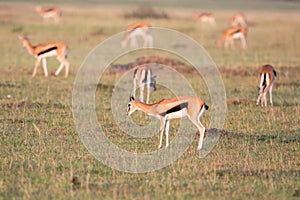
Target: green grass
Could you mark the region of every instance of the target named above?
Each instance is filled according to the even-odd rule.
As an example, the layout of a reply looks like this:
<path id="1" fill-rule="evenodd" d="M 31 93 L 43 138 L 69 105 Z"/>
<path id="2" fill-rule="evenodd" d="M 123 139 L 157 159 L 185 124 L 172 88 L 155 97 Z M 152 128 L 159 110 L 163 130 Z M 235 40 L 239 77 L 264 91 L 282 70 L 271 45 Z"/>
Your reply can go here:
<path id="1" fill-rule="evenodd" d="M 217 22 L 217 27 L 202 27 L 193 21 L 191 8 L 165 8 L 166 12 L 172 16 L 169 20 L 147 19 L 153 26 L 166 27 L 180 31 L 194 39 L 204 46 L 220 69 L 226 90 L 228 111 L 223 133 L 214 149 L 202 160 L 196 151 L 198 136 L 182 157 L 169 166 L 157 171 L 141 174 L 135 174 L 120 172 L 102 164 L 87 151 L 75 129 L 72 111 L 72 101 L 73 83 L 77 72 L 84 59 L 92 48 L 110 36 L 124 30 L 127 25 L 139 20 L 122 18 L 123 7 L 111 6 L 80 7 L 66 3 L 62 5 L 63 13 L 61 24 L 55 24 L 50 21 L 44 23 L 34 11 L 34 3 L 19 4 L 3 3 L 4 9 L 0 9 L 0 39 L 1 45 L 0 56 L 0 145 L 0 199 L 7 199 L 145 199 L 298 199 L 300 192 L 300 164 L 299 160 L 300 130 L 299 120 L 300 110 L 299 104 L 300 40 L 299 13 L 284 10 L 277 11 L 248 11 L 250 22 L 248 38 L 249 50 L 241 51 L 237 42 L 233 51 L 226 51 L 215 47 L 215 42 L 228 24 L 228 19 L 235 10 L 216 9 L 215 14 Z M 70 48 L 69 58 L 71 69 L 71 75 L 65 80 L 63 76 L 43 78 L 42 67 L 39 68 L 37 77 L 31 78 L 34 60 L 22 46 L 17 36 L 24 33 L 30 34 L 34 44 L 55 40 L 66 42 Z M 154 151 L 158 143 L 158 136 L 144 139 L 133 138 L 120 131 L 112 118 L 110 101 L 113 85 L 122 75 L 106 74 L 97 88 L 96 95 L 96 109 L 99 122 L 103 126 L 108 138 L 118 145 L 131 151 L 144 152 Z M 273 92 L 274 107 L 261 108 L 255 106 L 254 102 L 257 98 L 258 72 L 260 66 L 266 63 L 273 64 L 278 73 Z M 209 102 L 206 85 L 193 75 L 186 72 L 185 76 L 202 98 Z M 152 95 L 153 101 L 172 94 L 166 88 L 160 87 L 158 91 Z M 49 59 L 48 66 L 50 72 L 54 72 L 58 66 L 56 59 Z M 140 113 L 132 117 L 141 123 L 147 123 L 148 118 Z M 201 119 L 207 128 L 210 118 L 210 110 Z M 130 56 L 114 61 L 122 64 L 132 61 Z M 178 124 L 174 121 L 170 131 L 172 140 Z M 168 57 L 173 55 L 159 54 Z"/>

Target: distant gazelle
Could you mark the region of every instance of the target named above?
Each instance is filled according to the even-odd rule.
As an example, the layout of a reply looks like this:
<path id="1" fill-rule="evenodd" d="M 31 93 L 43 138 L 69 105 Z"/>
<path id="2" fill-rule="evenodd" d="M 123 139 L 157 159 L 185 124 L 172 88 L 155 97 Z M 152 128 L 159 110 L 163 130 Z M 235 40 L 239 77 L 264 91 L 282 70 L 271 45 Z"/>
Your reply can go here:
<path id="1" fill-rule="evenodd" d="M 216 24 L 215 19 L 212 13 L 208 12 L 204 12 L 202 13 L 196 13 L 195 15 L 195 19 L 200 21 L 203 24 L 215 25 Z"/>
<path id="2" fill-rule="evenodd" d="M 60 22 L 59 21 L 61 15 L 61 12 L 59 8 L 57 7 L 50 7 L 46 8 L 38 5 L 37 7 L 36 5 L 36 11 L 45 19 L 49 18 L 53 18 L 56 22 Z"/>
<path id="3" fill-rule="evenodd" d="M 160 139 L 158 148 L 162 148 L 162 139 L 164 130 L 165 130 L 166 140 L 166 149 L 169 145 L 169 135 L 170 119 L 179 119 L 187 116 L 193 124 L 197 127 L 199 131 L 200 137 L 198 145 L 198 150 L 202 150 L 205 128 L 200 122 L 200 118 L 203 114 L 206 109 L 207 111 L 209 107 L 199 97 L 193 96 L 181 96 L 179 97 L 171 98 L 167 99 L 163 99 L 160 101 L 153 104 L 146 104 L 134 99 L 134 97 L 131 97 L 127 106 L 127 115 L 129 116 L 137 110 L 139 110 L 151 116 L 157 117 L 160 121 L 160 129 L 159 133 L 160 135 Z"/>
<path id="4" fill-rule="evenodd" d="M 261 106 L 267 106 L 267 101 L 266 97 L 268 90 L 269 92 L 270 98 L 270 102 L 271 106 L 273 106 L 272 95 L 272 91 L 274 83 L 274 81 L 276 78 L 277 74 L 275 70 L 271 65 L 268 64 L 263 66 L 259 74 L 260 80 L 259 93 L 258 98 L 256 102 L 256 105 L 259 105 L 259 102 L 261 102 Z"/>
<path id="5" fill-rule="evenodd" d="M 222 35 L 218 42 L 218 46 L 221 47 L 223 44 L 226 49 L 229 47 L 229 44 L 232 48 L 234 45 L 234 40 L 236 39 L 240 39 L 241 41 L 242 48 L 245 49 L 247 48 L 246 35 L 247 37 L 247 28 L 242 26 L 237 26 L 235 27 L 231 27 L 225 30 Z"/>
<path id="6" fill-rule="evenodd" d="M 140 36 L 142 37 L 144 41 L 143 43 L 143 47 L 152 47 L 153 45 L 153 37 L 152 37 L 150 29 L 151 29 L 150 25 L 146 23 L 136 23 L 128 27 L 125 33 L 121 43 L 122 47 L 125 48 L 127 44 L 128 41 L 130 41 L 130 47 L 133 48 L 137 47 L 138 46 L 137 41 L 137 37 Z"/>
<path id="7" fill-rule="evenodd" d="M 140 96 L 139 100 L 142 102 L 143 102 L 143 98 L 144 88 L 146 84 L 147 86 L 147 97 L 146 101 L 147 105 L 149 103 L 150 93 L 150 88 L 153 87 L 153 90 L 156 91 L 156 76 L 152 76 L 152 69 L 145 64 L 144 65 L 138 66 L 134 71 L 133 90 L 132 95 L 135 99 L 135 94 L 137 85 L 138 85 L 140 92 Z"/>
<path id="8" fill-rule="evenodd" d="M 238 26 L 242 26 L 247 27 L 247 19 L 244 13 L 240 12 L 239 12 L 235 14 L 230 18 L 230 25 L 233 27 Z"/>
<path id="9" fill-rule="evenodd" d="M 22 41 L 24 48 L 25 46 L 29 53 L 35 57 L 35 63 L 33 72 L 32 77 L 36 76 L 37 70 L 37 69 L 41 60 L 43 61 L 43 68 L 45 77 L 49 76 L 48 75 L 47 64 L 46 58 L 56 56 L 58 60 L 60 63 L 60 65 L 55 74 L 57 76 L 63 68 L 65 65 L 65 77 L 67 77 L 69 72 L 69 63 L 67 60 L 68 48 L 66 44 L 57 42 L 50 42 L 33 46 L 32 45 L 27 37 L 18 36 L 20 37 L 18 38 Z"/>

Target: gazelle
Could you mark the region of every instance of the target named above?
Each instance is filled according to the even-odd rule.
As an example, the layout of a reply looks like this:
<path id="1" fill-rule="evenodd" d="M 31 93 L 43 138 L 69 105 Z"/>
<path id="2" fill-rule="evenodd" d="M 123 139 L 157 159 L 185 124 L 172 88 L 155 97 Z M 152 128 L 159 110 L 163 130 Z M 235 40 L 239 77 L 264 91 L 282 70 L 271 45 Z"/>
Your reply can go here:
<path id="1" fill-rule="evenodd" d="M 244 13 L 240 12 L 239 12 L 235 14 L 230 18 L 230 24 L 232 27 L 237 26 L 242 26 L 247 27 L 247 19 Z"/>
<path id="2" fill-rule="evenodd" d="M 140 92 L 140 96 L 139 100 L 142 102 L 143 102 L 143 98 L 144 88 L 146 84 L 147 86 L 147 97 L 146 101 L 147 105 L 149 103 L 150 93 L 150 87 L 153 87 L 153 90 L 156 91 L 156 76 L 152 76 L 152 71 L 145 63 L 144 65 L 138 66 L 134 71 L 133 90 L 132 95 L 135 99 L 136 86 L 138 85 Z"/>
<path id="3" fill-rule="evenodd" d="M 128 27 L 125 33 L 121 43 L 122 47 L 125 48 L 127 44 L 127 43 L 130 39 L 130 47 L 132 48 L 137 47 L 137 37 L 140 36 L 142 37 L 144 41 L 143 43 L 143 47 L 152 47 L 153 45 L 153 38 L 150 31 L 150 25 L 146 23 L 136 23 Z"/>
<path id="4" fill-rule="evenodd" d="M 242 48 L 245 49 L 247 48 L 246 36 L 247 34 L 247 28 L 242 26 L 237 26 L 235 27 L 231 27 L 225 30 L 222 35 L 219 41 L 218 42 L 218 46 L 221 47 L 223 43 L 225 45 L 223 46 L 227 49 L 229 45 L 232 47 L 234 46 L 234 40 L 236 39 L 240 39 L 241 41 Z"/>
<path id="5" fill-rule="evenodd" d="M 159 133 L 160 135 L 160 139 L 158 148 L 162 148 L 162 141 L 163 133 L 165 130 L 166 140 L 166 149 L 169 145 L 169 128 L 171 119 L 182 118 L 187 116 L 193 124 L 197 127 L 199 131 L 200 137 L 198 145 L 198 150 L 202 149 L 205 130 L 205 127 L 200 123 L 200 118 L 203 114 L 206 109 L 207 111 L 209 107 L 199 97 L 193 96 L 181 96 L 179 97 L 171 98 L 167 99 L 163 99 L 160 101 L 153 104 L 146 104 L 134 99 L 134 97 L 131 97 L 127 106 L 127 115 L 129 116 L 137 110 L 139 110 L 151 116 L 157 117 L 160 121 L 160 129 Z"/>
<path id="6" fill-rule="evenodd" d="M 259 74 L 260 78 L 260 82 L 258 99 L 257 100 L 256 105 L 258 105 L 261 100 L 261 106 L 267 106 L 267 101 L 266 96 L 268 91 L 269 91 L 270 99 L 270 103 L 273 107 L 272 95 L 272 91 L 275 79 L 276 79 L 277 74 L 275 70 L 271 65 L 268 64 L 263 66 Z"/>
<path id="7" fill-rule="evenodd" d="M 22 41 L 23 45 L 28 51 L 31 54 L 36 58 L 33 72 L 32 77 L 33 77 L 37 74 L 37 69 L 41 60 L 43 61 L 43 68 L 45 77 L 49 76 L 48 75 L 47 64 L 46 58 L 56 56 L 59 62 L 60 62 L 60 66 L 59 67 L 55 73 L 56 77 L 58 75 L 64 66 L 65 66 L 65 77 L 67 77 L 69 72 L 69 63 L 67 60 L 68 48 L 65 44 L 57 42 L 52 42 L 41 44 L 34 46 L 30 43 L 30 40 L 26 37 L 19 36 L 19 39 Z"/>
<path id="8" fill-rule="evenodd" d="M 215 24 L 215 19 L 212 13 L 208 12 L 204 12 L 202 13 L 196 13 L 195 16 L 195 20 L 199 20 L 202 24 L 206 24 L 215 25 L 216 23 Z"/>
<path id="9" fill-rule="evenodd" d="M 38 5 L 36 6 L 36 10 L 44 19 L 49 18 L 53 18 L 56 22 L 60 22 L 59 21 L 61 15 L 61 12 L 59 8 L 57 7 L 52 7 L 46 8 Z"/>

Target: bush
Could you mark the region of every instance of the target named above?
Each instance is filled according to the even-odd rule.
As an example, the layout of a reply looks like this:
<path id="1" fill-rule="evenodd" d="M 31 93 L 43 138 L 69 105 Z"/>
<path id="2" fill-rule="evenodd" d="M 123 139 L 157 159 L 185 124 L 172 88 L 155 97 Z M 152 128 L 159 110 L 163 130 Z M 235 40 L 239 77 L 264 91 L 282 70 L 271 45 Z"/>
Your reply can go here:
<path id="1" fill-rule="evenodd" d="M 148 18 L 153 18 L 157 19 L 162 18 L 166 19 L 169 18 L 169 17 L 166 12 L 162 11 L 159 11 L 151 7 L 149 7 L 141 6 L 143 7 L 139 7 L 134 10 L 130 11 L 124 13 L 124 18 L 141 18 L 139 19 Z"/>

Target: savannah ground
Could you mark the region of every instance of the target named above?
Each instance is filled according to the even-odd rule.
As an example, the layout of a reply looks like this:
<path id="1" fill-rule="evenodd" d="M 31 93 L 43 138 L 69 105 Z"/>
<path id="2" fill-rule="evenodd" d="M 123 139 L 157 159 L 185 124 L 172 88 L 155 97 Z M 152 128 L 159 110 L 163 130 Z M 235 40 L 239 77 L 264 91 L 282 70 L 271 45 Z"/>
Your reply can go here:
<path id="1" fill-rule="evenodd" d="M 44 22 L 34 11 L 35 2 L 0 2 L 0 38 L 1 42 L 0 67 L 0 126 L 1 130 L 0 193 L 0 199 L 42 199 L 46 198 L 61 199 L 239 199 L 296 199 L 300 197 L 300 128 L 299 121 L 300 109 L 299 105 L 300 41 L 300 23 L 299 4 L 292 2 L 257 2 L 240 9 L 221 4 L 207 6 L 216 15 L 217 27 L 204 27 L 193 20 L 193 13 L 202 9 L 192 4 L 172 6 L 165 2 L 158 10 L 162 9 L 169 15 L 169 19 L 126 19 L 122 16 L 126 10 L 134 10 L 136 6 L 116 3 L 112 5 L 92 2 L 85 4 L 79 1 L 74 4 L 68 1 L 60 6 L 63 12 L 61 22 L 56 24 L 50 20 Z M 169 166 L 157 171 L 139 174 L 121 172 L 104 165 L 93 157 L 82 143 L 74 127 L 72 111 L 72 99 L 73 83 L 77 72 L 84 59 L 95 46 L 112 35 L 124 30 L 126 26 L 138 21 L 146 21 L 154 26 L 174 29 L 191 37 L 202 45 L 208 52 L 219 68 L 225 85 L 227 98 L 227 114 L 221 137 L 215 147 L 204 159 L 200 159 L 196 150 L 198 136 L 182 157 Z M 31 79 L 34 60 L 22 46 L 17 36 L 25 33 L 29 34 L 33 44 L 56 40 L 66 42 L 69 46 L 70 76 L 65 80 L 62 75 L 44 78 L 41 66 L 36 77 Z M 121 74 L 107 74 L 100 82 L 97 91 L 96 109 L 99 122 L 104 127 L 108 137 L 116 144 L 133 151 L 155 150 L 158 142 L 158 137 L 143 139 L 129 138 L 115 125 L 110 112 L 110 96 L 115 83 Z M 228 20 L 233 13 L 242 9 L 249 16 L 248 49 L 244 51 L 240 49 L 238 41 L 234 50 L 217 49 L 215 44 L 221 33 L 228 25 Z M 257 107 L 254 102 L 257 98 L 258 74 L 260 66 L 267 63 L 274 65 L 278 73 L 273 92 L 274 106 L 265 108 Z M 192 73 L 182 71 L 196 91 L 209 102 L 206 86 L 195 78 Z M 160 88 L 152 97 L 154 101 L 171 94 L 164 88 Z M 49 73 L 54 72 L 58 66 L 58 62 L 53 58 L 48 61 Z M 202 118 L 204 125 L 208 126 L 210 113 L 206 112 Z M 132 61 L 129 56 L 115 63 L 124 64 Z M 175 133 L 176 127 L 172 127 L 170 134 Z M 147 119 L 136 114 L 136 118 Z"/>

